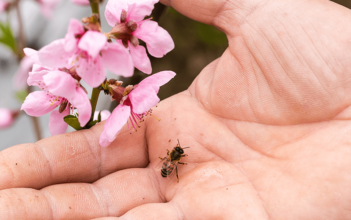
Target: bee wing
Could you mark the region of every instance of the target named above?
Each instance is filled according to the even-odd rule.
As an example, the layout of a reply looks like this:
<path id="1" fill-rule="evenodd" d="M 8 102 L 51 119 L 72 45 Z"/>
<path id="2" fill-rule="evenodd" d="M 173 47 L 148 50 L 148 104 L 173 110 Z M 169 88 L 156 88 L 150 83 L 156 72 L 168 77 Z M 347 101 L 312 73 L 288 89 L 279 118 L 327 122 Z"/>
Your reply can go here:
<path id="1" fill-rule="evenodd" d="M 166 157 L 164 158 L 163 158 L 157 163 L 155 167 L 155 171 L 159 173 L 159 175 L 161 175 L 161 171 L 165 163 L 165 167 L 172 167 L 173 169 L 171 173 L 168 176 L 164 177 L 168 180 L 171 180 L 175 175 L 176 171 L 175 170 L 178 163 L 175 161 L 172 162 L 170 158 Z"/>
<path id="2" fill-rule="evenodd" d="M 161 159 L 160 160 L 157 164 L 156 163 L 155 170 L 161 172 L 164 161 L 165 162 L 169 163 L 170 161 L 170 159 L 166 157 Z"/>

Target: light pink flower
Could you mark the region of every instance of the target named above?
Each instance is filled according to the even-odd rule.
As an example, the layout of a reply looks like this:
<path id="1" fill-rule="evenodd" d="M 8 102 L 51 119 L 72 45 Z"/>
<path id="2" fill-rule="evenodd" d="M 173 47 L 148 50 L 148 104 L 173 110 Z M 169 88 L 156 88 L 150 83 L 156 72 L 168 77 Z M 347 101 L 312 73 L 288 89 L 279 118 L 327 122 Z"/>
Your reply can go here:
<path id="1" fill-rule="evenodd" d="M 0 1 L 0 12 L 4 12 L 7 8 L 9 6 L 9 2 L 4 1 Z"/>
<path id="2" fill-rule="evenodd" d="M 26 98 L 21 108 L 23 110 L 29 115 L 37 117 L 52 112 L 49 121 L 49 128 L 52 135 L 64 133 L 67 128 L 67 124 L 62 120 L 66 115 L 70 114 L 70 110 L 74 108 L 78 109 L 78 117 L 81 127 L 84 127 L 90 119 L 91 111 L 91 105 L 88 97 L 84 90 L 78 85 L 76 80 L 68 73 L 58 70 L 51 70 L 36 64 L 33 67 L 33 71 L 29 73 L 28 85 L 33 86 L 38 86 L 44 91 L 36 91 L 29 94 Z M 57 110 L 53 111 L 53 110 L 60 105 L 61 113 Z"/>
<path id="3" fill-rule="evenodd" d="M 175 73 L 171 71 L 162 71 L 146 78 L 137 85 L 135 85 L 130 93 L 123 97 L 120 103 L 114 110 L 111 115 L 106 121 L 104 126 L 104 130 L 101 135 L 99 142 L 102 147 L 106 147 L 114 140 L 121 129 L 129 120 L 131 125 L 135 130 L 138 126 L 138 122 L 146 115 L 150 113 L 150 109 L 156 105 L 160 100 L 157 94 L 159 90 L 160 86 L 164 85 L 174 77 Z"/>
<path id="4" fill-rule="evenodd" d="M 20 66 L 18 70 L 15 74 L 13 78 L 13 85 L 15 90 L 17 91 L 21 90 L 26 89 L 27 85 L 27 80 L 29 75 L 28 75 L 31 70 L 34 63 L 33 59 L 27 56 L 25 56 L 21 61 Z"/>
<path id="5" fill-rule="evenodd" d="M 103 121 L 107 119 L 111 114 L 111 112 L 107 110 L 102 110 L 104 111 L 101 111 L 101 121 Z M 95 111 L 94 116 L 94 120 L 98 120 L 98 116 L 100 112 L 100 111 Z"/>
<path id="6" fill-rule="evenodd" d="M 71 0 L 72 2 L 78 5 L 85 6 L 89 5 L 89 3 L 90 5 L 89 0 Z"/>
<path id="7" fill-rule="evenodd" d="M 0 108 L 0 129 L 6 128 L 12 125 L 14 121 L 13 112 L 10 110 L 6 108 Z"/>
<path id="8" fill-rule="evenodd" d="M 98 87 L 105 79 L 105 68 L 118 75 L 129 77 L 133 75 L 133 63 L 131 57 L 126 48 L 117 43 L 108 43 L 105 35 L 95 31 L 89 31 L 85 32 L 84 28 L 80 22 L 75 19 L 71 19 L 65 39 L 56 40 L 39 50 L 37 56 L 40 64 L 53 68 L 68 68 L 75 67 L 77 74 L 92 87 Z"/>
<path id="9" fill-rule="evenodd" d="M 151 63 L 146 53 L 146 49 L 138 44 L 138 39 L 143 40 L 146 44 L 150 54 L 155 57 L 160 58 L 169 52 L 174 49 L 174 43 L 168 32 L 162 28 L 158 26 L 157 22 L 148 19 L 144 20 L 145 16 L 149 16 L 154 8 L 154 4 L 158 2 L 158 0 L 109 0 L 106 7 L 105 16 L 110 26 L 114 27 L 110 33 L 110 36 L 117 39 L 121 39 L 124 45 L 128 45 L 135 67 L 145 73 L 150 74 L 152 71 Z M 117 35 L 121 32 L 123 32 L 123 36 L 121 37 Z"/>
<path id="10" fill-rule="evenodd" d="M 37 1 L 40 5 L 40 9 L 42 14 L 47 18 L 51 18 L 54 10 L 60 1 L 61 0 L 37 0 Z"/>

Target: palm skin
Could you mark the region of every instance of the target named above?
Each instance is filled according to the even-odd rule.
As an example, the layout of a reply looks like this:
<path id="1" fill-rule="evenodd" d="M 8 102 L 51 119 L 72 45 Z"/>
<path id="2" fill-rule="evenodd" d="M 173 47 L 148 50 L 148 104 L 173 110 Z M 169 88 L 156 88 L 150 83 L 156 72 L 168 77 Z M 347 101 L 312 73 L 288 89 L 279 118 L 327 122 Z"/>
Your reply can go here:
<path id="1" fill-rule="evenodd" d="M 279 0 L 274 1 L 174 0 L 162 2 L 170 5 L 182 13 L 198 21 L 214 25 L 228 35 L 229 47 L 221 57 L 206 67 L 187 90 L 160 103 L 153 113 L 161 122 L 149 116 L 140 129 L 131 135 L 125 127 L 112 145 L 106 148 L 99 147 L 98 139 L 103 127 L 101 123 L 90 130 L 57 136 L 31 144 L 18 145 L 0 153 L 0 219 L 114 219 L 190 219 L 351 219 L 351 107 L 350 55 L 351 41 L 351 11 L 328 1 Z M 191 146 L 184 152 L 190 156 L 181 159 L 188 165 L 178 165 L 180 180 L 163 178 L 156 164 L 176 145 L 178 138 L 183 147 Z"/>

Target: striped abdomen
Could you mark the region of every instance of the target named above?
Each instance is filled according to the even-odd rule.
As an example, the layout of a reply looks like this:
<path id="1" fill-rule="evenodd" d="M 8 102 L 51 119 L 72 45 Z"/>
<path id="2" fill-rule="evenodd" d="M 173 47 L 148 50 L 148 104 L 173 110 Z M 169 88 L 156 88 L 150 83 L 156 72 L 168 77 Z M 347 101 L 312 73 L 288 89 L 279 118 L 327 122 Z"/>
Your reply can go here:
<path id="1" fill-rule="evenodd" d="M 172 163 L 168 161 L 164 161 L 162 167 L 161 171 L 161 175 L 162 177 L 166 177 L 171 174 L 175 167 L 176 166 Z"/>

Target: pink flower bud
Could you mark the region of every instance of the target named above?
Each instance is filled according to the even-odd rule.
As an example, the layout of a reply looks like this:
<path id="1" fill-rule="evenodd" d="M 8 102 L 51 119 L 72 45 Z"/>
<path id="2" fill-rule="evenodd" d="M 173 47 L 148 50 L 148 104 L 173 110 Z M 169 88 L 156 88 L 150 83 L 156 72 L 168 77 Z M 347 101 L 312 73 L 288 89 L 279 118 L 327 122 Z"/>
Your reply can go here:
<path id="1" fill-rule="evenodd" d="M 0 129 L 6 128 L 12 125 L 14 121 L 14 119 L 18 113 L 14 112 L 11 111 L 11 110 L 4 108 L 0 108 Z"/>

